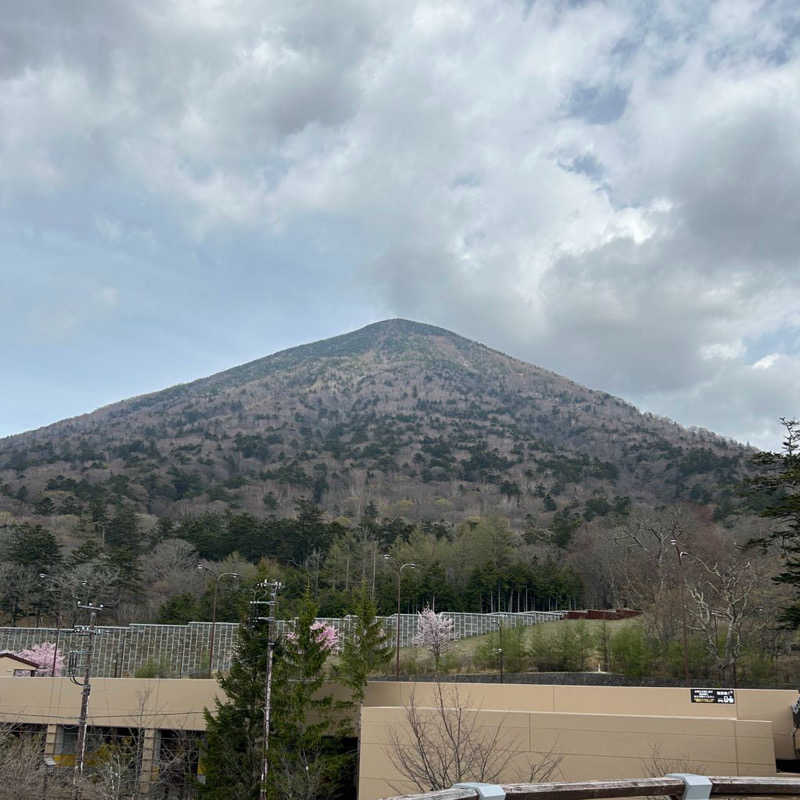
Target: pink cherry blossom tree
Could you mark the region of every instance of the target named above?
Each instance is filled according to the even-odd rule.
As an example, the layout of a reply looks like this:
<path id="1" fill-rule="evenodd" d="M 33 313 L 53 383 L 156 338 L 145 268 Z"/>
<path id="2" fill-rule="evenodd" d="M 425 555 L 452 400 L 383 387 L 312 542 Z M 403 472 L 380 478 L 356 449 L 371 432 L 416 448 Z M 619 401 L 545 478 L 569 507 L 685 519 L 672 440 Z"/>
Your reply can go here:
<path id="1" fill-rule="evenodd" d="M 315 621 L 310 628 L 314 635 L 316 640 L 325 651 L 330 654 L 338 652 L 340 643 L 338 634 L 335 628 L 329 624 L 319 621 Z M 286 639 L 292 642 L 297 641 L 297 634 L 293 631 L 286 633 Z"/>
<path id="2" fill-rule="evenodd" d="M 454 639 L 454 625 L 452 617 L 448 616 L 443 612 L 438 613 L 426 606 L 417 616 L 417 632 L 412 641 L 414 645 L 426 648 L 433 656 L 436 673 L 438 673 L 442 654 L 447 650 Z"/>
<path id="3" fill-rule="evenodd" d="M 55 655 L 55 676 L 63 675 L 65 664 L 61 651 L 56 652 L 56 647 L 54 643 L 48 642 L 35 645 L 28 649 L 20 651 L 14 654 L 20 657 L 33 662 L 39 666 L 36 672 L 36 676 L 50 676 L 53 670 L 54 657 Z"/>
<path id="4" fill-rule="evenodd" d="M 338 652 L 339 646 L 339 636 L 335 628 L 327 623 L 316 621 L 311 625 L 311 629 L 315 634 L 317 641 L 324 649 L 330 653 L 334 653 Z"/>

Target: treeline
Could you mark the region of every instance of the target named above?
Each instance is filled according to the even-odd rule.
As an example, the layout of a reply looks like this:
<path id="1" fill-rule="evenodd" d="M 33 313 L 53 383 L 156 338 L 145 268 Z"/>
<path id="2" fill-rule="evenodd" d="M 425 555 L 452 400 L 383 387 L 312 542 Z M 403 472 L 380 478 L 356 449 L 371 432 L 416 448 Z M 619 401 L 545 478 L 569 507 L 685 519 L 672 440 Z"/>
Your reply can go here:
<path id="1" fill-rule="evenodd" d="M 397 605 L 397 564 L 415 564 L 401 573 L 400 598 L 402 612 L 413 612 L 428 604 L 446 610 L 483 612 L 544 609 L 578 603 L 581 596 L 581 581 L 576 573 L 551 557 L 544 557 L 502 518 L 477 519 L 454 527 L 435 523 L 412 525 L 400 519 L 379 519 L 375 507 L 369 504 L 358 524 L 348 525 L 341 521 L 326 521 L 320 509 L 309 501 L 300 500 L 295 518 L 258 519 L 248 514 L 206 514 L 162 526 L 162 534 L 191 543 L 200 557 L 219 562 L 234 556 L 255 564 L 266 560 L 279 569 L 291 595 L 300 593 L 305 582 L 312 584 L 322 615 L 333 616 L 345 613 L 350 604 L 353 587 L 363 580 L 369 585 L 380 614 L 395 613 Z"/>
<path id="2" fill-rule="evenodd" d="M 354 590 L 364 581 L 381 615 L 397 611 L 399 565 L 406 564 L 399 581 L 400 608 L 410 614 L 428 605 L 452 611 L 478 612 L 540 610 L 580 604 L 583 586 L 577 572 L 565 564 L 552 543 L 542 543 L 528 532 L 515 532 L 503 517 L 474 519 L 455 526 L 435 522 L 413 525 L 401 519 L 380 518 L 375 507 L 369 503 L 359 521 L 328 520 L 313 502 L 303 499 L 297 502 L 295 516 L 260 519 L 247 513 L 207 513 L 175 521 L 163 518 L 146 526 L 130 505 L 120 504 L 109 514 L 99 514 L 75 532 L 80 538 L 78 546 L 66 550 L 45 526 L 22 524 L 0 532 L 0 572 L 5 579 L 0 590 L 0 611 L 12 626 L 23 620 L 51 618 L 74 607 L 78 593 L 112 605 L 109 622 L 146 621 L 176 624 L 211 617 L 213 574 L 236 573 L 239 579 L 218 584 L 217 619 L 235 621 L 243 614 L 251 585 L 267 576 L 284 582 L 284 612 L 291 614 L 308 586 L 313 592 L 323 616 L 340 616 L 351 610 Z"/>

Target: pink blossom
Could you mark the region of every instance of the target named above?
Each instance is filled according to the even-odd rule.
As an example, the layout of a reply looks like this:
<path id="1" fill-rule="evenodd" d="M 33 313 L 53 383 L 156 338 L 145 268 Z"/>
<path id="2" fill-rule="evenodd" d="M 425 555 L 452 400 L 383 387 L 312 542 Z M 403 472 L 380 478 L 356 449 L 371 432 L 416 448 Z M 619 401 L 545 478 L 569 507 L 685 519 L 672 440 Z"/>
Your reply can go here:
<path id="1" fill-rule="evenodd" d="M 327 652 L 337 652 L 339 644 L 339 636 L 335 628 L 327 623 L 316 621 L 311 626 L 311 630 L 315 632 L 315 638 Z"/>
<path id="2" fill-rule="evenodd" d="M 65 663 L 61 651 L 56 652 L 55 643 L 45 642 L 14 654 L 20 657 L 33 662 L 39 666 L 36 672 L 36 676 L 47 676 L 52 674 L 54 654 L 55 653 L 55 675 L 59 675 L 63 674 Z"/>
<path id="3" fill-rule="evenodd" d="M 339 636 L 335 628 L 327 623 L 316 621 L 311 625 L 311 631 L 314 633 L 316 641 L 321 645 L 322 649 L 330 653 L 338 652 L 339 644 Z M 295 631 L 288 631 L 285 636 L 288 641 L 293 642 L 297 642 L 297 635 Z"/>
<path id="4" fill-rule="evenodd" d="M 414 645 L 424 647 L 432 654 L 437 670 L 442 655 L 454 639 L 454 626 L 453 619 L 442 612 L 437 613 L 428 607 L 417 614 L 417 632 L 412 641 Z"/>

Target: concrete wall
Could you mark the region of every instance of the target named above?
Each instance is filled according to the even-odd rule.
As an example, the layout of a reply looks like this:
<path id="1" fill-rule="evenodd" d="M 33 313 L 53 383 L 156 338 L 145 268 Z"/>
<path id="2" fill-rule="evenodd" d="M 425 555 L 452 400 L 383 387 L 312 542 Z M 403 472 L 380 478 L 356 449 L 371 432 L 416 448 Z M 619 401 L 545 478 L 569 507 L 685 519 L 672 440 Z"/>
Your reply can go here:
<path id="1" fill-rule="evenodd" d="M 213 708 L 215 697 L 222 696 L 217 681 L 204 679 L 121 679 L 97 678 L 92 680 L 88 719 L 89 726 L 109 726 L 201 730 L 205 728 L 203 708 Z M 38 724 L 76 724 L 80 704 L 81 688 L 72 683 L 69 678 L 31 677 L 0 677 L 0 722 L 26 722 Z"/>
<path id="2" fill-rule="evenodd" d="M 503 724 L 503 747 L 513 755 L 505 780 L 524 778 L 528 762 L 549 751 L 563 757 L 558 778 L 573 779 L 634 777 L 645 775 L 655 753 L 669 768 L 686 767 L 721 774 L 774 774 L 775 758 L 794 758 L 790 705 L 798 697 L 794 690 L 737 690 L 735 705 L 691 704 L 689 688 L 612 687 L 478 684 L 446 684 L 447 691 L 458 691 L 461 705 L 479 715 L 481 724 L 491 729 Z M 93 679 L 88 721 L 90 726 L 140 727 L 152 732 L 161 729 L 204 730 L 203 708 L 212 708 L 220 690 L 216 680 L 162 679 L 98 679 Z M 360 799 L 369 800 L 395 794 L 393 786 L 409 792 L 413 787 L 399 779 L 387 755 L 392 730 L 401 732 L 405 726 L 404 707 L 413 691 L 418 707 L 434 704 L 434 683 L 370 682 L 361 713 Z M 60 725 L 75 725 L 82 691 L 67 678 L 0 677 L 0 722 L 25 722 L 47 726 L 47 736 L 55 749 Z"/>
<path id="3" fill-rule="evenodd" d="M 648 773 L 690 769 L 710 774 L 767 775 L 775 774 L 775 758 L 793 758 L 790 705 L 798 695 L 790 690 L 738 690 L 734 706 L 691 703 L 689 689 L 677 688 L 603 687 L 461 684 L 447 686 L 446 702 L 475 710 L 478 725 L 488 732 L 501 727 L 501 749 L 513 755 L 500 778 L 507 783 L 526 779 L 528 767 L 548 753 L 561 759 L 555 779 L 572 780 L 644 777 Z M 404 708 L 413 691 L 417 707 L 433 706 L 435 687 L 431 684 L 370 684 L 361 718 L 359 799 L 368 800 L 419 790 L 399 773 L 390 756 L 395 736 L 406 737 L 408 728 Z M 458 691 L 458 702 L 449 692 Z"/>
<path id="4" fill-rule="evenodd" d="M 590 713 L 729 718 L 744 720 L 766 720 L 772 723 L 776 759 L 793 759 L 791 704 L 799 697 L 795 690 L 736 689 L 736 703 L 731 705 L 691 703 L 689 688 L 678 687 L 615 687 L 513 684 L 457 684 L 465 706 L 483 709 L 580 713 Z M 435 687 L 433 683 L 371 682 L 368 686 L 364 705 L 369 706 L 401 706 L 407 703 L 412 690 L 419 705 L 431 705 Z"/>
<path id="5" fill-rule="evenodd" d="M 92 682 L 87 723 L 92 728 L 136 728 L 142 731 L 140 742 L 140 788 L 142 796 L 146 796 L 156 770 L 156 757 L 161 730 L 203 731 L 205 727 L 203 708 L 213 708 L 215 699 L 222 696 L 216 680 L 144 679 L 121 679 L 95 678 Z M 75 765 L 74 740 L 71 747 L 65 747 L 66 731 L 75 730 L 82 689 L 67 678 L 29 677 L 0 677 L 0 723 L 24 723 L 42 726 L 44 737 L 44 754 L 63 767 L 71 767 Z M 87 763 L 92 764 L 92 752 L 87 754 Z"/>

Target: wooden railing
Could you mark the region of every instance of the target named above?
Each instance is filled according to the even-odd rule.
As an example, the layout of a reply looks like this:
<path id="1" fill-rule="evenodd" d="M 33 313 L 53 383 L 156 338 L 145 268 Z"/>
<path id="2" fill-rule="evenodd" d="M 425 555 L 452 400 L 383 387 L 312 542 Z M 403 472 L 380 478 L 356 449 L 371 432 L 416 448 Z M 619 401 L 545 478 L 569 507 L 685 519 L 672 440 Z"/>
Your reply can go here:
<path id="1" fill-rule="evenodd" d="M 500 784 L 507 800 L 591 800 L 595 798 L 614 798 L 668 796 L 682 799 L 687 785 L 683 779 L 675 777 L 655 778 L 564 783 L 558 782 L 531 784 Z M 800 775 L 790 778 L 764 777 L 708 776 L 710 796 L 741 797 L 800 796 Z M 383 800 L 478 800 L 481 796 L 475 788 L 453 788 L 444 790 L 392 797 Z"/>

